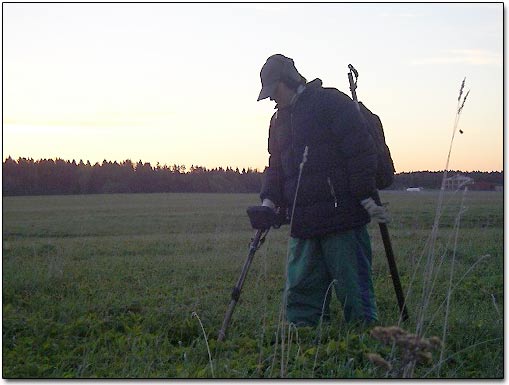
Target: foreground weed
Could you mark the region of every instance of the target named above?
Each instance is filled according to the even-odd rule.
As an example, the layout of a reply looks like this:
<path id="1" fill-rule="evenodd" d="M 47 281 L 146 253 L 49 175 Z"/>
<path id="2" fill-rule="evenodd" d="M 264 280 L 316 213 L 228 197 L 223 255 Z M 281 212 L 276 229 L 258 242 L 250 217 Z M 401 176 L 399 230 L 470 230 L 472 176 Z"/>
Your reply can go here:
<path id="1" fill-rule="evenodd" d="M 318 357 L 319 346 L 321 341 L 322 327 L 323 323 L 323 319 L 325 311 L 325 307 L 327 303 L 328 295 L 329 297 L 329 292 L 331 288 L 337 281 L 336 279 L 333 279 L 330 283 L 326 291 L 326 293 L 324 297 L 320 319 L 318 328 L 317 345 L 316 352 L 314 360 L 313 368 L 311 378 L 314 378 L 314 374 Z"/>
<path id="2" fill-rule="evenodd" d="M 467 188 L 464 188 L 464 190 L 460 207 L 460 210 L 457 216 L 455 224 L 455 235 L 453 253 L 450 270 L 449 283 L 448 289 L 446 297 L 446 307 L 442 338 L 442 345 L 440 353 L 440 362 L 442 362 L 444 355 L 448 324 L 450 305 L 454 272 L 455 263 L 456 259 L 457 243 L 460 224 L 460 220 L 462 215 L 465 211 L 464 205 L 464 201 Z M 437 371 L 440 377 L 440 366 Z"/>
<path id="3" fill-rule="evenodd" d="M 424 363 L 428 364 L 432 362 L 432 351 L 438 349 L 442 344 L 441 340 L 435 336 L 428 339 L 412 334 L 397 326 L 383 327 L 377 326 L 371 330 L 371 336 L 376 340 L 386 345 L 394 345 L 400 353 L 388 361 L 382 358 L 379 354 L 373 353 L 368 354 L 367 358 L 376 365 L 387 370 L 387 374 L 393 377 L 407 377 L 411 369 L 418 363 Z"/>
<path id="4" fill-rule="evenodd" d="M 193 311 L 192 316 L 196 317 L 198 320 L 203 333 L 204 338 L 206 345 L 208 353 L 210 366 L 211 368 L 212 377 L 215 378 L 214 371 L 211 354 L 208 342 L 207 336 L 204 329 L 203 325 L 200 318 L 197 313 Z"/>
<path id="5" fill-rule="evenodd" d="M 436 295 L 435 290 L 435 285 L 439 277 L 440 270 L 447 253 L 444 252 L 439 263 L 437 263 L 439 230 L 440 220 L 444 210 L 444 204 L 445 189 L 453 143 L 462 111 L 470 91 L 461 99 L 465 84 L 465 78 L 461 85 L 457 101 L 455 120 L 444 172 L 442 178 L 441 186 L 436 207 L 434 220 L 430 236 L 426 244 L 427 256 L 424 268 L 422 291 L 416 323 L 416 334 L 422 339 L 424 335 L 425 320 L 432 302 L 432 298 Z M 450 306 L 450 296 L 452 289 L 452 284 L 456 254 L 459 224 L 459 220 L 463 212 L 463 201 L 462 199 L 460 210 L 455 222 L 455 238 L 453 252 L 453 256 L 449 278 L 449 286 L 446 295 L 446 307 L 445 318 L 443 328 L 443 338 L 445 339 Z M 416 361 L 409 361 L 402 374 L 406 377 L 413 377 Z M 442 347 L 440 361 L 442 360 L 444 352 L 444 348 Z M 463 197 L 464 200 L 466 189 L 465 187 Z M 417 265 L 414 271 L 414 274 L 417 270 Z"/>
<path id="6" fill-rule="evenodd" d="M 285 264 L 285 282 L 286 280 L 285 288 L 283 292 L 281 319 L 281 363 L 280 374 L 281 378 L 286 377 L 287 371 L 284 364 L 285 348 L 285 333 L 286 313 L 288 290 L 288 268 L 290 252 L 289 243 L 288 244 L 287 256 Z M 292 207 L 292 214 L 290 220 L 289 228 L 290 234 L 293 224 L 293 218 L 296 206 L 297 196 L 298 198 L 299 188 L 300 184 L 304 166 L 307 162 L 308 150 L 308 146 L 305 146 L 301 162 L 299 166 L 299 172 L 294 199 Z"/>
<path id="7" fill-rule="evenodd" d="M 417 319 L 416 332 L 417 334 L 421 335 L 424 325 L 425 314 L 427 313 L 430 302 L 433 292 L 432 282 L 434 281 L 433 276 L 439 273 L 434 271 L 436 264 L 435 255 L 436 257 L 436 244 L 438 235 L 440 219 L 443 212 L 443 203 L 446 183 L 449 167 L 451 153 L 456 131 L 457 131 L 460 117 L 467 97 L 470 91 L 468 91 L 461 103 L 461 96 L 462 96 L 465 84 L 465 78 L 461 85 L 458 98 L 454 125 L 448 154 L 446 164 L 442 178 L 441 187 L 436 208 L 435 217 L 431 233 L 430 245 L 428 251 L 423 279 L 424 283 L 422 293 L 421 304 Z"/>

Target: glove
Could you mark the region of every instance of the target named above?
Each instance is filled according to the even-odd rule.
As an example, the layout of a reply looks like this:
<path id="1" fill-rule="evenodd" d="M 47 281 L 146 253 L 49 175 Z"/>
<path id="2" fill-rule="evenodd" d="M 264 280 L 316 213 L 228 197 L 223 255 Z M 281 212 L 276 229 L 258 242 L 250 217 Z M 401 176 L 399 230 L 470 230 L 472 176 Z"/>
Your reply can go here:
<path id="1" fill-rule="evenodd" d="M 257 230 L 266 230 L 278 223 L 278 217 L 275 211 L 271 208 L 267 206 L 252 206 L 247 209 L 247 213 L 249 217 L 252 227 Z"/>
<path id="2" fill-rule="evenodd" d="M 270 199 L 266 198 L 265 198 L 262 203 L 262 206 L 270 207 L 271 209 L 275 210 L 276 206 L 275 205 Z"/>
<path id="3" fill-rule="evenodd" d="M 374 200 L 370 197 L 361 201 L 361 203 L 364 208 L 368 213 L 370 215 L 371 219 L 379 223 L 386 223 L 390 221 L 389 215 L 384 207 L 376 204 Z"/>
<path id="4" fill-rule="evenodd" d="M 288 224 L 289 220 L 287 217 L 287 210 L 281 207 L 276 208 L 275 204 L 271 200 L 266 198 L 263 201 L 261 206 L 252 206 L 247 209 L 247 212 L 251 222 L 252 228 L 259 230 L 265 230 L 271 227 L 278 229 L 281 225 Z"/>

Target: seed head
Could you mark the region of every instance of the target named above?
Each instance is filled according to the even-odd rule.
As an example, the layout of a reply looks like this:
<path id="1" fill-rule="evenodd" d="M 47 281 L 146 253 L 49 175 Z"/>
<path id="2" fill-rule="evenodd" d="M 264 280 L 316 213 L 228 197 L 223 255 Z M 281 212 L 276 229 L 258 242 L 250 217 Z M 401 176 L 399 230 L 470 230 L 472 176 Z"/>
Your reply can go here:
<path id="1" fill-rule="evenodd" d="M 387 370 L 391 370 L 392 369 L 392 365 L 378 354 L 374 353 L 367 353 L 366 356 L 370 362 L 371 362 L 377 366 L 383 368 Z"/>
<path id="2" fill-rule="evenodd" d="M 465 104 L 465 102 L 470 92 L 470 90 L 468 90 L 464 98 L 463 97 L 463 101 L 460 108 L 458 110 L 458 115 L 461 112 Z"/>
<path id="3" fill-rule="evenodd" d="M 435 349 L 440 347 L 442 346 L 442 342 L 439 337 L 435 336 L 433 336 L 429 338 L 429 341 L 430 343 Z"/>
<path id="4" fill-rule="evenodd" d="M 432 354 L 431 352 L 427 352 L 421 351 L 417 353 L 417 360 L 418 362 L 422 362 L 428 364 L 432 362 Z"/>
<path id="5" fill-rule="evenodd" d="M 458 98 L 458 102 L 459 102 L 463 93 L 463 90 L 465 85 L 466 77 L 465 77 L 462 82 L 460 89 Z"/>
<path id="6" fill-rule="evenodd" d="M 390 343 L 398 339 L 402 336 L 406 334 L 407 332 L 397 326 L 393 326 L 385 327 L 377 326 L 371 330 L 371 336 L 376 339 L 386 344 Z"/>

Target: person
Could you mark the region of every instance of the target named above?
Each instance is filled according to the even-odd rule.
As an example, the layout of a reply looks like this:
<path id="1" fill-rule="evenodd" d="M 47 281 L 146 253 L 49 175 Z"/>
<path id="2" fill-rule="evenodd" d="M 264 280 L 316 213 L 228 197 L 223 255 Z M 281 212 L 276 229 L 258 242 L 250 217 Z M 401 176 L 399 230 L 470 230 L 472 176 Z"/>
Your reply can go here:
<path id="1" fill-rule="evenodd" d="M 262 87 L 257 101 L 269 98 L 276 103 L 276 111 L 270 121 L 268 144 L 269 161 L 264 173 L 260 196 L 263 206 L 276 210 L 287 210 L 291 223 L 286 283 L 286 319 L 298 326 L 317 326 L 322 316 L 325 321 L 330 320 L 329 302 L 332 282 L 337 297 L 343 308 L 345 321 L 376 322 L 378 318 L 372 279 L 371 264 L 372 252 L 367 226 L 371 219 L 381 222 L 389 221 L 386 210 L 374 202 L 372 195 L 376 191 L 375 176 L 377 157 L 373 141 L 353 100 L 335 88 L 324 88 L 319 78 L 309 82 L 298 72 L 292 59 L 280 54 L 269 56 L 260 73 Z M 307 146 L 307 157 L 302 157 Z"/>

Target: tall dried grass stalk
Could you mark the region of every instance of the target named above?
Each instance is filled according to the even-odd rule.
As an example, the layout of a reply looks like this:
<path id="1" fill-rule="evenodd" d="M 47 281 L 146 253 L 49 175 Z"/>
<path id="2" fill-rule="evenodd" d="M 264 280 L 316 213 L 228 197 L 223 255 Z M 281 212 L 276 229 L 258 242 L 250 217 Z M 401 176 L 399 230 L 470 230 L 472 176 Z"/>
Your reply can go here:
<path id="1" fill-rule="evenodd" d="M 286 371 L 284 358 L 285 356 L 285 329 L 284 324 L 286 320 L 286 314 L 288 287 L 288 261 L 290 252 L 288 243 L 287 256 L 285 266 L 285 288 L 283 292 L 282 307 L 281 315 L 282 315 L 280 322 L 282 323 L 281 332 L 281 360 L 280 377 L 283 378 L 286 376 Z M 292 214 L 290 220 L 289 230 L 291 235 L 291 229 L 292 231 L 294 213 L 296 205 L 302 174 L 304 166 L 307 161 L 308 151 L 308 146 L 305 146 L 303 154 L 302 160 L 299 167 L 299 172 L 295 194 L 293 203 L 292 208 Z"/>
<path id="2" fill-rule="evenodd" d="M 283 307 L 281 307 L 280 310 L 278 319 L 277 328 L 275 334 L 275 340 L 273 358 L 270 372 L 269 377 L 272 377 L 272 373 L 275 366 L 275 364 L 277 356 L 278 340 L 279 336 L 279 331 L 283 323 Z"/>
<path id="3" fill-rule="evenodd" d="M 205 341 L 208 353 L 210 366 L 211 368 L 212 377 L 215 378 L 214 371 L 211 354 L 208 342 L 207 336 L 204 329 L 203 325 L 200 318 L 196 312 L 194 310 L 192 313 L 192 316 L 196 317 L 198 319 Z"/>
<path id="4" fill-rule="evenodd" d="M 460 219 L 466 210 L 464 206 L 464 202 L 466 191 L 464 190 L 459 210 L 456 216 L 455 221 L 452 232 L 450 233 L 446 243 L 443 247 L 443 250 L 438 253 L 441 255 L 440 261 L 437 270 L 436 268 L 436 273 L 430 286 L 430 293 L 433 293 L 437 282 L 439 279 L 439 273 L 446 258 L 448 254 L 449 249 L 449 245 L 451 244 L 453 236 L 455 237 L 453 248 L 452 246 L 454 256 L 455 258 L 457 247 L 457 238 L 459 231 Z M 467 189 L 466 186 L 463 188 Z"/>
<path id="5" fill-rule="evenodd" d="M 297 355 L 297 357 L 300 351 L 300 345 L 299 341 L 298 330 L 294 323 L 289 323 L 288 326 L 288 345 L 286 361 L 286 368 L 288 368 L 289 364 L 291 348 L 293 341 L 293 334 L 295 334 L 296 339 L 296 343 L 298 347 Z M 293 329 L 294 333 L 291 333 Z"/>
<path id="6" fill-rule="evenodd" d="M 317 345 L 312 372 L 312 376 L 310 377 L 314 378 L 314 373 L 316 366 L 321 338 L 322 327 L 324 314 L 325 312 L 325 307 L 327 303 L 327 299 L 331 288 L 337 281 L 336 279 L 333 279 L 328 286 L 326 293 L 323 300 L 321 314 L 318 328 Z"/>
<path id="7" fill-rule="evenodd" d="M 437 241 L 440 218 L 442 212 L 445 189 L 445 185 L 448 173 L 450 158 L 455 135 L 458 128 L 459 120 L 467 97 L 470 91 L 461 99 L 465 85 L 466 78 L 464 78 L 461 85 L 457 101 L 457 105 L 455 118 L 452 135 L 442 180 L 433 226 L 432 228 L 430 242 L 424 272 L 424 283 L 421 298 L 421 304 L 420 309 L 417 315 L 416 334 L 422 336 L 422 332 L 424 324 L 424 319 L 427 312 L 432 295 L 432 287 L 429 283 L 434 275 L 434 270 L 436 257 L 435 253 L 436 249 L 436 239 Z"/>
<path id="8" fill-rule="evenodd" d="M 263 294 L 263 309 L 261 326 L 260 347 L 258 362 L 260 369 L 263 361 L 263 346 L 266 330 L 267 318 L 267 314 L 268 294 L 266 290 L 262 290 Z M 269 246 L 270 241 L 265 241 L 266 246 L 262 255 L 262 270 L 259 275 L 257 285 L 259 287 L 261 281 L 267 283 L 267 250 Z"/>
<path id="9" fill-rule="evenodd" d="M 446 339 L 447 333 L 449 312 L 450 308 L 450 301 L 452 290 L 454 271 L 456 257 L 457 243 L 459 231 L 461 216 L 466 210 L 464 207 L 464 203 L 466 192 L 469 190 L 466 186 L 463 191 L 462 199 L 459 212 L 456 219 L 455 224 L 455 235 L 453 253 L 451 264 L 449 279 L 449 285 L 447 293 L 446 302 L 445 316 L 442 337 L 442 343 L 440 353 L 440 362 L 443 360 L 444 356 Z M 438 370 L 438 376 L 440 376 L 440 372 L 441 366 L 439 366 Z"/>
<path id="10" fill-rule="evenodd" d="M 432 236 L 431 231 L 423 244 L 425 246 L 419 247 L 420 251 L 419 256 L 417 260 L 413 260 L 412 265 L 414 266 L 413 270 L 412 275 L 409 281 L 405 297 L 407 300 L 412 297 L 412 292 L 413 286 L 417 279 L 417 277 L 421 267 L 421 263 L 424 257 L 427 253 L 430 247 Z M 453 191 L 448 200 L 446 201 L 444 206 L 448 206 L 458 192 L 461 191 L 464 185 L 460 185 L 457 189 Z M 437 275 L 436 273 L 430 292 L 432 293 L 436 282 Z M 442 264 L 444 260 L 445 254 L 443 252 L 442 256 L 438 270 L 440 270 Z M 445 249 L 447 249 L 451 239 L 448 239 Z M 397 325 L 400 326 L 402 321 L 401 317 L 400 317 Z M 443 209 L 439 215 L 439 219 L 444 211 Z"/>

